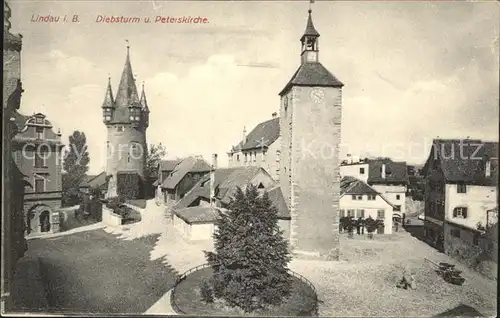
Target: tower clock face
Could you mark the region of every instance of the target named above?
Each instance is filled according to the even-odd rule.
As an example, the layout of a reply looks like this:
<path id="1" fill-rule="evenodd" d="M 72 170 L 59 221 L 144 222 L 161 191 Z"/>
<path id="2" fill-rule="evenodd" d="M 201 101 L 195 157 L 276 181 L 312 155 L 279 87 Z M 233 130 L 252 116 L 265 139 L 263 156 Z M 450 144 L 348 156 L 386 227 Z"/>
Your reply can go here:
<path id="1" fill-rule="evenodd" d="M 324 102 L 324 90 L 320 88 L 315 88 L 311 91 L 310 96 L 311 98 L 314 103 L 319 104 Z"/>

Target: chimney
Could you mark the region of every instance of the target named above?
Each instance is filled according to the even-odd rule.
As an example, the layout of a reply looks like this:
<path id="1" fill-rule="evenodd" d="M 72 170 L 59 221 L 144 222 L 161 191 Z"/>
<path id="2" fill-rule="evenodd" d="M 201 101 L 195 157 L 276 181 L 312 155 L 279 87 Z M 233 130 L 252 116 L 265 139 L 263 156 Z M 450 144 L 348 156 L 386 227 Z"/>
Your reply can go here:
<path id="1" fill-rule="evenodd" d="M 491 162 L 489 159 L 486 161 L 485 170 L 485 176 L 487 177 L 491 177 Z"/>
<path id="2" fill-rule="evenodd" d="M 242 139 L 243 143 L 246 143 L 246 137 L 247 139 L 246 132 L 247 134 L 246 129 L 246 128 L 244 125 L 243 130 L 243 134 Z"/>
<path id="3" fill-rule="evenodd" d="M 276 118 L 277 116 L 277 112 L 273 112 L 272 114 L 272 118 Z"/>
<path id="4" fill-rule="evenodd" d="M 381 178 L 384 179 L 386 178 L 386 165 L 387 164 L 383 163 L 381 169 Z"/>
<path id="5" fill-rule="evenodd" d="M 212 163 L 210 173 L 210 206 L 213 207 L 215 196 L 215 171 L 217 168 L 217 154 L 213 154 L 212 157 Z"/>

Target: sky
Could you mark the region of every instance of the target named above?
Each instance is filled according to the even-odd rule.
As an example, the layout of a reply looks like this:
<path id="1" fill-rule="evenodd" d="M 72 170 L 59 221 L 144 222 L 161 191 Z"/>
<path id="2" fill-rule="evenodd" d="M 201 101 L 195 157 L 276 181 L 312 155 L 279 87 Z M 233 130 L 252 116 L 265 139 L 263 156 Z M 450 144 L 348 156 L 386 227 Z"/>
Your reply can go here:
<path id="1" fill-rule="evenodd" d="M 300 65 L 300 38 L 306 27 L 308 1 L 236 1 L 228 2 L 188 1 L 40 1 L 10 0 L 12 32 L 23 34 L 22 67 L 23 94 L 20 111 L 25 114 L 42 111 L 62 134 L 63 142 L 68 143 L 68 137 L 75 129 L 86 133 L 89 146 L 91 173 L 99 173 L 105 166 L 106 128 L 102 121 L 102 105 L 109 75 L 115 93 L 126 58 L 126 39 L 130 44 L 130 57 L 138 88 L 144 83 L 151 114 L 147 137 L 150 144 L 162 143 L 167 149 L 167 158 L 201 154 L 209 161 L 213 152 L 219 154 L 219 165 L 227 163 L 227 151 L 241 140 L 243 127 L 249 131 L 280 109 L 279 93 Z M 499 5 L 495 2 L 336 2 L 317 1 L 312 5 L 314 25 L 319 32 L 320 62 L 343 83 L 342 138 L 341 155 L 383 156 L 418 164 L 425 162 L 432 138 L 473 138 L 498 141 L 499 105 Z M 95 22 L 98 15 L 140 17 L 172 16 L 207 17 L 208 24 L 116 24 Z M 79 23 L 31 23 L 32 15 L 77 16 Z"/>

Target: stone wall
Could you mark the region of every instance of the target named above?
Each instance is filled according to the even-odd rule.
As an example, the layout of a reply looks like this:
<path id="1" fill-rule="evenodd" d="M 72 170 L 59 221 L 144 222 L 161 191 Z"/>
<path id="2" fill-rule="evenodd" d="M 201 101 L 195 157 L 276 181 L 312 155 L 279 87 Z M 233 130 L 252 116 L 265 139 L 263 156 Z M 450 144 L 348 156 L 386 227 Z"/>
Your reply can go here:
<path id="1" fill-rule="evenodd" d="M 489 240 L 476 231 L 457 226 L 448 222 L 445 222 L 444 227 L 444 243 L 445 253 L 450 256 L 469 267 L 477 271 L 490 278 L 495 279 L 497 278 L 497 256 L 496 258 L 491 254 L 499 251 L 494 251 L 495 246 L 492 241 Z M 459 234 L 459 238 L 451 233 Z"/>
<path id="2" fill-rule="evenodd" d="M 114 213 L 113 211 L 108 208 L 103 206 L 102 213 L 102 222 L 107 225 L 115 227 L 121 226 L 123 218 L 119 215 Z"/>

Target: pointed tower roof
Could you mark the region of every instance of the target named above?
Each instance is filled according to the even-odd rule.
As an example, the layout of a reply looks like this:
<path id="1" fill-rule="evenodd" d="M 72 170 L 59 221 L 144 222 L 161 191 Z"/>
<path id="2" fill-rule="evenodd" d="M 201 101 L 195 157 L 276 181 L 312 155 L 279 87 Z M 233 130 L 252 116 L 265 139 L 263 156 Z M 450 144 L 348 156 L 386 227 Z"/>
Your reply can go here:
<path id="1" fill-rule="evenodd" d="M 107 89 L 106 91 L 104 100 L 102 106 L 102 108 L 111 108 L 115 107 L 112 90 L 110 79 L 110 77 L 109 76 L 108 81 Z"/>
<path id="2" fill-rule="evenodd" d="M 312 21 L 312 14 L 311 16 L 312 10 L 310 9 L 309 8 L 308 13 L 309 13 L 307 22 L 306 29 L 302 37 L 301 36 L 301 40 L 305 38 L 307 36 L 312 36 L 319 37 L 320 35 L 318 31 L 316 30 Z"/>
<path id="3" fill-rule="evenodd" d="M 139 106 L 139 99 L 137 89 L 134 78 L 130 61 L 129 46 L 127 46 L 127 54 L 125 63 L 116 97 L 115 104 L 117 108 L 124 107 L 135 106 Z"/>
<path id="4" fill-rule="evenodd" d="M 149 108 L 147 102 L 147 101 L 144 89 L 144 83 L 142 83 L 142 90 L 140 99 L 140 103 L 142 107 L 143 111 L 150 113 Z"/>

